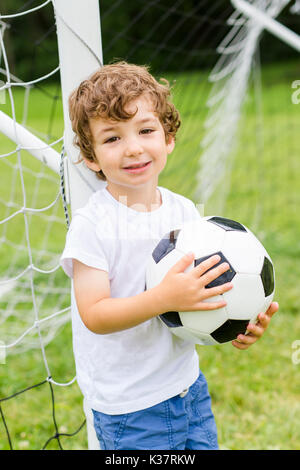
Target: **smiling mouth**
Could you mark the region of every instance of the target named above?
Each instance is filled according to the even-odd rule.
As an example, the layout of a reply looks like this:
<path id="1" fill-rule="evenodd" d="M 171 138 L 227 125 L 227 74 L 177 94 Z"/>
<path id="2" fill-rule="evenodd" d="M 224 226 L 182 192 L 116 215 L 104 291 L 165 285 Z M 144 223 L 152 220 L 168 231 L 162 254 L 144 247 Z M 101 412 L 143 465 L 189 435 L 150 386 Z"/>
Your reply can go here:
<path id="1" fill-rule="evenodd" d="M 131 165 L 123 168 L 126 170 L 135 170 L 145 168 L 152 162 L 150 161 L 146 162 L 144 162 L 139 164 Z"/>

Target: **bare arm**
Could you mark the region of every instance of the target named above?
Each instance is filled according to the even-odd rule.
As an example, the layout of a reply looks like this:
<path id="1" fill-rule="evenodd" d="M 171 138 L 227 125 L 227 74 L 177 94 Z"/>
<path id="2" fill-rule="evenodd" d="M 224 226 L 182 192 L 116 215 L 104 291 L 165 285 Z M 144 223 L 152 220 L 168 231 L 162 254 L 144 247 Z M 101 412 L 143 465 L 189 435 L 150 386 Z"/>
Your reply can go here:
<path id="1" fill-rule="evenodd" d="M 124 298 L 111 298 L 109 280 L 107 272 L 89 267 L 74 259 L 73 263 L 74 275 L 74 287 L 76 300 L 79 312 L 86 327 L 95 333 L 102 334 L 111 333 L 133 327 L 162 313 L 169 311 L 210 310 L 223 307 L 226 303 L 224 301 L 205 303 L 206 299 L 220 294 L 231 289 L 232 285 L 228 283 L 214 288 L 204 288 L 210 282 L 224 272 L 229 269 L 229 265 L 222 264 L 207 272 L 206 271 L 217 263 L 220 258 L 215 256 L 205 261 L 187 273 L 183 272 L 193 261 L 193 256 L 186 255 L 171 269 L 159 285 L 135 296 Z"/>
<path id="2" fill-rule="evenodd" d="M 74 277 L 74 286 L 75 296 L 79 312 L 86 327 L 95 333 L 104 334 L 122 330 L 135 326 L 159 314 L 161 309 L 159 299 L 155 289 L 149 290 L 135 296 L 124 298 L 111 298 L 109 281 L 107 272 L 89 267 L 74 259 L 73 261 Z"/>

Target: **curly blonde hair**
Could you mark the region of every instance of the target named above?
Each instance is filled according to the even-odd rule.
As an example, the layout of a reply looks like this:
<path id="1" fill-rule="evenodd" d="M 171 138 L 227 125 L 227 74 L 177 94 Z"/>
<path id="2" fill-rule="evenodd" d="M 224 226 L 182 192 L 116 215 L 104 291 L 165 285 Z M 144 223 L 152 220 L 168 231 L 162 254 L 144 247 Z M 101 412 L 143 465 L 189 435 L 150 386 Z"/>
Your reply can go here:
<path id="1" fill-rule="evenodd" d="M 75 134 L 74 143 L 80 150 L 81 156 L 90 161 L 96 161 L 93 145 L 93 139 L 89 124 L 89 119 L 99 117 L 105 119 L 118 121 L 127 120 L 133 117 L 135 113 L 131 114 L 125 111 L 126 105 L 143 94 L 149 96 L 165 132 L 167 142 L 170 136 L 175 137 L 181 123 L 179 112 L 170 101 L 170 88 L 168 80 L 160 79 L 164 83 L 160 83 L 150 74 L 148 66 L 139 66 L 122 61 L 103 66 L 87 79 L 82 82 L 71 94 L 69 98 L 69 112 L 73 130 Z M 107 179 L 101 170 L 96 175 L 103 180 Z"/>

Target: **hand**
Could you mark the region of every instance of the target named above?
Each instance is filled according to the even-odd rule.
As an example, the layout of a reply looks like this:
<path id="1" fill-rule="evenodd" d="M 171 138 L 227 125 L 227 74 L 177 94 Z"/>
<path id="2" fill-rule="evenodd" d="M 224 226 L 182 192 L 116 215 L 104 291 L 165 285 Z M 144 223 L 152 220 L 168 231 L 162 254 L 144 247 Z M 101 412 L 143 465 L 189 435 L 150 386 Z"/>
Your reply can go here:
<path id="1" fill-rule="evenodd" d="M 194 254 L 190 253 L 182 257 L 168 272 L 159 285 L 160 298 L 162 299 L 164 312 L 171 311 L 185 311 L 212 310 L 221 308 L 226 305 L 226 301 L 205 302 L 208 298 L 222 294 L 228 291 L 234 286 L 229 282 L 216 287 L 206 288 L 209 283 L 218 277 L 230 268 L 229 263 L 223 263 L 215 267 L 212 267 L 221 261 L 220 255 L 215 255 L 207 259 L 186 273 L 186 269 L 190 266 L 194 259 Z"/>
<path id="2" fill-rule="evenodd" d="M 255 324 L 248 324 L 247 330 L 248 334 L 243 335 L 243 334 L 238 335 L 236 340 L 232 341 L 232 345 L 237 348 L 243 350 L 247 349 L 259 339 L 265 332 L 271 320 L 272 316 L 276 313 L 279 308 L 278 302 L 272 302 L 270 306 L 266 312 L 258 314 L 258 322 Z"/>

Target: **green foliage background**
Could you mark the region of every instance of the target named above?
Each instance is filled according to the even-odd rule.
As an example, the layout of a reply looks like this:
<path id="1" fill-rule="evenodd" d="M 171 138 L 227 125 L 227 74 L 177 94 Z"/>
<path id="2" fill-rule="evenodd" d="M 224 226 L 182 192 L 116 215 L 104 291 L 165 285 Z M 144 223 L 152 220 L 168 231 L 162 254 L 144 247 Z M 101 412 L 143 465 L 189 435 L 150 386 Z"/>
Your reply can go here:
<path id="1" fill-rule="evenodd" d="M 219 0 L 212 2 L 193 0 L 150 0 L 146 3 L 142 0 L 99 0 L 104 61 L 107 63 L 116 58 L 126 59 L 130 50 L 130 60 L 134 63 L 150 63 L 153 71 L 165 72 L 179 69 L 183 61 L 185 71 L 212 67 L 215 60 L 215 49 L 212 45 L 220 42 L 228 28 L 225 22 L 233 10 L 230 0 Z M 25 81 L 42 76 L 55 68 L 58 62 L 56 34 L 53 8 L 50 4 L 32 14 L 6 20 L 9 27 L 6 33 L 6 44 L 10 65 L 15 75 Z M 291 48 L 286 48 L 284 44 L 269 35 L 263 37 L 262 57 L 263 63 L 297 58 L 297 53 Z M 27 10 L 41 4 L 40 0 L 33 0 L 26 2 L 19 0 L 1 0 L 0 13 L 8 15 Z M 290 13 L 290 4 L 277 19 L 299 34 L 300 30 L 298 17 Z M 193 50 L 192 60 L 186 60 L 186 51 Z M 169 36 L 167 49 L 163 46 Z M 54 81 L 60 78 L 57 74 Z M 210 18 L 216 19 L 211 23 Z"/>

